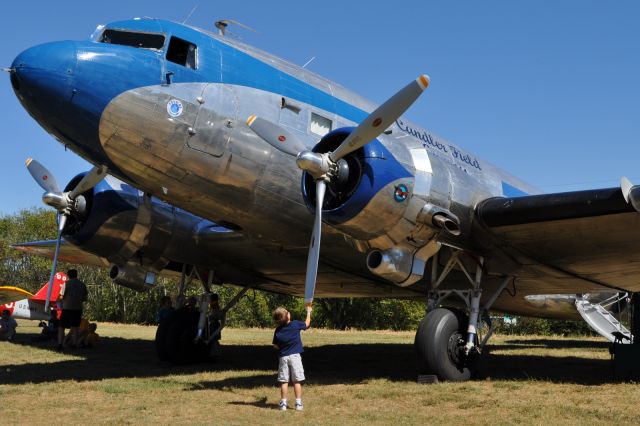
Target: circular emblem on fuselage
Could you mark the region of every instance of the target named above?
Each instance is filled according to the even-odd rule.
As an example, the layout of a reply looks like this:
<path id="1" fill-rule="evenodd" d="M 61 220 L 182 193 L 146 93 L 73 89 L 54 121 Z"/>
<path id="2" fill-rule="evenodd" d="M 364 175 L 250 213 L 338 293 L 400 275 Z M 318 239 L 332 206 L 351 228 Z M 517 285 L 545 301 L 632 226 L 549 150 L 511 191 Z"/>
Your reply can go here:
<path id="1" fill-rule="evenodd" d="M 175 99 L 171 99 L 167 104 L 167 111 L 170 116 L 175 118 L 180 116 L 183 112 L 183 106 L 182 104 L 179 100 Z"/>
<path id="2" fill-rule="evenodd" d="M 404 184 L 400 184 L 395 187 L 394 196 L 395 201 L 397 202 L 401 202 L 407 199 L 409 192 L 407 186 Z"/>

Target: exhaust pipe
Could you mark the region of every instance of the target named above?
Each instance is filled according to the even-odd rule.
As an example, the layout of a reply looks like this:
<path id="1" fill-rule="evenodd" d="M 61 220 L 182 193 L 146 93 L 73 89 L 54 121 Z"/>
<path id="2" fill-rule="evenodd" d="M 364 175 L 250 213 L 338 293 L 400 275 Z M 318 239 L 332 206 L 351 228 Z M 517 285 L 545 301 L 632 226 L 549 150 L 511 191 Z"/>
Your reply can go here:
<path id="1" fill-rule="evenodd" d="M 113 282 L 119 285 L 141 292 L 147 291 L 154 287 L 156 283 L 157 274 L 155 272 L 147 270 L 134 263 L 128 263 L 121 265 L 113 264 L 110 269 L 109 275 Z"/>
<path id="2" fill-rule="evenodd" d="M 458 236 L 461 234 L 460 221 L 456 216 L 447 210 L 430 204 L 425 204 L 418 216 L 418 221 L 424 224 L 446 232 L 451 235 Z"/>
<path id="3" fill-rule="evenodd" d="M 367 268 L 373 273 L 392 282 L 401 287 L 406 287 L 418 281 L 423 278 L 427 260 L 440 250 L 441 245 L 434 239 L 419 249 L 403 247 L 394 247 L 383 251 L 378 249 L 371 250 L 366 259 Z"/>
<path id="4" fill-rule="evenodd" d="M 460 226 L 458 222 L 450 217 L 444 214 L 435 214 L 432 219 L 432 223 L 434 226 L 443 230 L 454 236 L 459 236 L 461 233 Z"/>

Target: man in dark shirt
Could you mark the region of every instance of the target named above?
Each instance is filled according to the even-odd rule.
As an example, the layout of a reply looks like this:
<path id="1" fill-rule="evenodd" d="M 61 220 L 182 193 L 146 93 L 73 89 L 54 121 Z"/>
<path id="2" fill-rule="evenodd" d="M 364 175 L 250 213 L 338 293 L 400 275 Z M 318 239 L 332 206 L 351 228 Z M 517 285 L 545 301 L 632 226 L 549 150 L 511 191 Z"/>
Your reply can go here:
<path id="1" fill-rule="evenodd" d="M 87 300 L 87 290 L 85 284 L 77 278 L 77 270 L 72 269 L 67 272 L 69 280 L 63 284 L 59 295 L 58 302 L 62 307 L 62 312 L 58 329 L 58 349 L 61 350 L 63 345 L 65 329 L 70 327 L 71 342 L 73 346 L 77 345 L 78 328 L 82 317 L 83 302 Z"/>
<path id="2" fill-rule="evenodd" d="M 283 307 L 278 307 L 273 313 L 273 318 L 278 326 L 274 332 L 273 345 L 279 352 L 278 382 L 281 384 L 281 400 L 279 405 L 281 410 L 287 410 L 287 405 L 288 385 L 289 381 L 293 382 L 296 401 L 295 404 L 295 409 L 299 411 L 304 409 L 301 398 L 302 391 L 301 382 L 305 380 L 304 371 L 300 354 L 304 351 L 300 335 L 300 331 L 307 330 L 310 326 L 312 308 L 309 304 L 306 309 L 307 313 L 305 322 L 299 321 L 292 321 L 290 313 Z"/>

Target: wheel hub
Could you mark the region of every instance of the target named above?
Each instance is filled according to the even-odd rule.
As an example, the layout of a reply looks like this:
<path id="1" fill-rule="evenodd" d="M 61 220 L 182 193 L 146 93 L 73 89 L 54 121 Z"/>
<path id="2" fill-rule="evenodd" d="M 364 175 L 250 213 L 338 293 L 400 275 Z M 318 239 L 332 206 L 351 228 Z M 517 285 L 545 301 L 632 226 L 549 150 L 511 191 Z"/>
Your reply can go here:
<path id="1" fill-rule="evenodd" d="M 464 348 L 465 342 L 461 333 L 459 332 L 454 332 L 450 337 L 448 341 L 447 350 L 448 355 L 451 361 L 456 365 L 460 367 L 464 364 L 465 357 Z"/>

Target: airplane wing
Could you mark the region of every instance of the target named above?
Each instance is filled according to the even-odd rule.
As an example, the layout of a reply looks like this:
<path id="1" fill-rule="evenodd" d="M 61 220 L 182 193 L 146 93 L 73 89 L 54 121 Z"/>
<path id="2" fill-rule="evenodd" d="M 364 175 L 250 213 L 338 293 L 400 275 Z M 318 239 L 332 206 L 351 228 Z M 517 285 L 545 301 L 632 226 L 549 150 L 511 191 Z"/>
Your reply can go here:
<path id="1" fill-rule="evenodd" d="M 480 235 L 488 237 L 491 246 L 518 265 L 518 271 L 514 274 L 522 285 L 527 286 L 530 293 L 574 293 L 605 290 L 640 291 L 640 215 L 624 198 L 620 188 L 603 189 L 508 198 L 491 198 L 480 203 L 476 209 Z"/>
<path id="2" fill-rule="evenodd" d="M 62 240 L 59 255 L 59 260 L 70 263 L 107 267 L 110 265 L 107 259 L 82 250 L 79 248 Z M 56 244 L 56 240 L 44 240 L 42 241 L 26 242 L 13 245 L 11 247 L 17 250 L 30 254 L 38 255 L 44 257 L 53 258 Z"/>
<path id="3" fill-rule="evenodd" d="M 16 287 L 8 286 L 0 286 L 0 306 L 9 303 L 28 298 L 34 296 L 30 292 Z"/>

